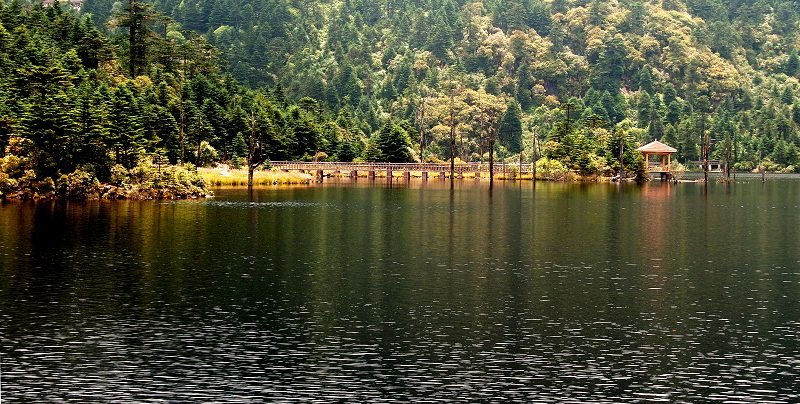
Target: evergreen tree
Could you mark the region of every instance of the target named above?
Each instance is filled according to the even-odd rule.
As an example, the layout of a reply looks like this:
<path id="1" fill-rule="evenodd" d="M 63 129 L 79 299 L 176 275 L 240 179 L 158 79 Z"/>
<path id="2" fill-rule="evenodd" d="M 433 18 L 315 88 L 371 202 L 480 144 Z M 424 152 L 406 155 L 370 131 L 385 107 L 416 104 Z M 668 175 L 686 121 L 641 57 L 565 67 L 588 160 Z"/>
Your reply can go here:
<path id="1" fill-rule="evenodd" d="M 549 35 L 552 22 L 552 19 L 548 5 L 542 0 L 532 0 L 529 7 L 528 17 L 528 24 L 537 31 L 537 33 L 543 36 Z"/>
<path id="2" fill-rule="evenodd" d="M 657 96 L 652 99 L 651 115 L 649 121 L 648 132 L 650 139 L 658 139 L 663 137 L 664 131 L 664 127 L 662 119 L 662 106 L 660 98 Z"/>
<path id="3" fill-rule="evenodd" d="M 613 35 L 606 43 L 600 54 L 598 62 L 592 68 L 592 86 L 597 90 L 615 93 L 619 92 L 622 78 L 624 74 L 625 60 L 627 53 L 624 45 L 624 41 L 621 35 Z"/>
<path id="4" fill-rule="evenodd" d="M 450 60 L 448 54 L 453 45 L 453 30 L 442 15 L 439 15 L 429 31 L 427 37 L 427 49 L 431 51 L 439 60 L 446 61 Z"/>
<path id="5" fill-rule="evenodd" d="M 676 125 L 680 121 L 681 117 L 681 108 L 677 101 L 672 101 L 667 107 L 667 111 L 665 117 L 666 122 L 672 125 Z"/>
<path id="6" fill-rule="evenodd" d="M 501 143 L 512 153 L 518 153 L 521 151 L 522 141 L 522 126 L 521 117 L 522 113 L 519 104 L 513 99 L 508 102 L 506 111 L 502 118 L 499 133 Z"/>
<path id="7" fill-rule="evenodd" d="M 138 100 L 132 91 L 126 86 L 120 86 L 111 96 L 109 145 L 112 149 L 115 161 L 131 169 L 146 149 L 145 134 L 140 106 Z"/>
<path id="8" fill-rule="evenodd" d="M 665 105 L 669 105 L 677 100 L 677 92 L 673 84 L 668 82 L 664 87 L 663 98 L 663 102 Z"/>
<path id="9" fill-rule="evenodd" d="M 128 0 L 124 10 L 115 16 L 111 23 L 112 27 L 122 27 L 127 28 L 128 44 L 128 70 L 130 77 L 135 77 L 143 73 L 146 66 L 149 40 L 154 33 L 151 26 L 156 20 L 164 18 L 163 16 L 156 12 L 151 4 L 136 0 Z M 194 4 L 191 1 L 187 4 Z"/>
<path id="10" fill-rule="evenodd" d="M 793 49 L 790 54 L 784 69 L 786 74 L 790 76 L 796 76 L 800 70 L 800 58 L 796 49 Z"/>
<path id="11" fill-rule="evenodd" d="M 388 121 L 383 127 L 377 137 L 375 144 L 381 161 L 396 163 L 401 163 L 412 162 L 410 150 L 411 143 L 407 132 L 401 126 L 394 122 Z"/>
<path id="12" fill-rule="evenodd" d="M 794 93 L 791 87 L 790 86 L 786 86 L 781 96 L 781 101 L 786 105 L 792 105 L 794 102 Z"/>
<path id="13" fill-rule="evenodd" d="M 640 128 L 646 128 L 649 124 L 652 114 L 652 106 L 653 100 L 647 92 L 643 92 L 639 99 L 638 118 L 637 123 Z"/>
<path id="14" fill-rule="evenodd" d="M 645 66 L 641 71 L 639 77 L 639 90 L 643 91 L 652 96 L 655 92 L 651 70 L 650 66 Z"/>

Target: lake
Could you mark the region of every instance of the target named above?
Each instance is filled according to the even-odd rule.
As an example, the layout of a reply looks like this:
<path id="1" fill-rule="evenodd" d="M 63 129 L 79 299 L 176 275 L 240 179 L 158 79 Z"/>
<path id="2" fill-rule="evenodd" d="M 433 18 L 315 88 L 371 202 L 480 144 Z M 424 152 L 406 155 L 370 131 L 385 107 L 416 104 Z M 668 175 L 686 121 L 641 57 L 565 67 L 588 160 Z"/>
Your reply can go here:
<path id="1" fill-rule="evenodd" d="M 338 401 L 660 401 L 738 400 L 796 402 L 800 399 L 800 185 L 797 179 L 744 180 L 733 185 L 649 183 L 645 186 L 605 184 L 499 183 L 490 191 L 486 183 L 412 180 L 411 185 L 343 181 L 305 187 L 217 190 L 213 200 L 168 202 L 0 203 L 0 348 L 2 397 L 9 401 Z"/>

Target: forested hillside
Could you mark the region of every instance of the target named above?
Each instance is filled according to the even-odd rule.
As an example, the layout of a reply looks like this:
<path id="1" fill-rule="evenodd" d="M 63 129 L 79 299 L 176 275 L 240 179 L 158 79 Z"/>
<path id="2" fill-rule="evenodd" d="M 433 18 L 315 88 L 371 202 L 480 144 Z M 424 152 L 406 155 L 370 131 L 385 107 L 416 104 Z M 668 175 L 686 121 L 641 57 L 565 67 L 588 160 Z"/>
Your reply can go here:
<path id="1" fill-rule="evenodd" d="M 345 108 L 355 117 L 364 136 L 377 131 L 389 115 L 412 123 L 416 151 L 446 159 L 449 133 L 449 94 L 455 92 L 458 155 L 465 160 L 480 159 L 486 147 L 475 110 L 494 109 L 477 105 L 501 103 L 521 118 L 524 142 L 529 144 L 533 132 L 547 141 L 567 102 L 575 116 L 576 128 L 595 143 L 618 127 L 641 142 L 659 137 L 679 148 L 679 160 L 700 159 L 703 130 L 708 131 L 712 157 L 737 157 L 743 169 L 754 165 L 758 150 L 780 166 L 797 165 L 797 131 L 800 120 L 800 105 L 795 99 L 798 69 L 798 2 L 785 0 L 731 1 L 713 0 L 615 1 L 591 0 L 494 0 L 482 1 L 436 0 L 425 1 L 371 0 L 315 1 L 265 0 L 155 0 L 155 7 L 187 28 L 203 34 L 220 51 L 232 76 L 251 87 L 282 85 L 290 99 L 314 98 L 333 114 Z M 125 4 L 108 0 L 88 0 L 84 10 L 102 22 Z M 517 153 L 520 133 L 512 124 L 503 131 L 503 156 Z M 502 117 L 489 116 L 485 125 L 497 124 Z"/>
<path id="2" fill-rule="evenodd" d="M 704 151 L 745 171 L 754 168 L 761 154 L 768 169 L 792 171 L 800 166 L 799 3 L 786 0 L 665 0 L 661 1 L 543 0 L 340 0 L 154 0 L 152 4 L 137 1 L 87 0 L 78 14 L 65 6 L 44 8 L 15 0 L 3 7 L 0 22 L 0 97 L 9 100 L 0 105 L 0 147 L 28 132 L 43 152 L 35 162 L 43 172 L 63 170 L 99 160 L 131 166 L 141 154 L 205 164 L 212 161 L 245 162 L 251 143 L 269 159 L 447 160 L 453 155 L 464 161 L 484 161 L 493 147 L 500 159 L 530 161 L 541 156 L 583 173 L 617 173 L 620 147 L 625 149 L 624 163 L 631 172 L 639 165 L 633 147 L 657 138 L 677 148 L 680 162 L 702 159 Z M 66 109 L 76 124 L 59 128 Z M 85 113 L 96 106 L 101 113 Z M 62 154 L 62 147 L 77 148 Z"/>

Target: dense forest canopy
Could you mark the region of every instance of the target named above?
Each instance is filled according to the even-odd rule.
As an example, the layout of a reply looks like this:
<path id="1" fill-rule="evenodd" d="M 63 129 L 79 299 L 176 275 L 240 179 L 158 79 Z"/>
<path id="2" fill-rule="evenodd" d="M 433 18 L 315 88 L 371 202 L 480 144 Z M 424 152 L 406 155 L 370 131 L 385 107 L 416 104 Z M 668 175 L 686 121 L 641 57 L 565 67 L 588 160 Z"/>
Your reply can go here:
<path id="1" fill-rule="evenodd" d="M 86 0 L 78 12 L 68 5 L 50 6 L 18 0 L 0 2 L 0 151 L 27 160 L 16 164 L 34 169 L 38 177 L 53 176 L 89 164 L 101 178 L 116 164 L 132 168 L 143 155 L 171 162 L 188 161 L 197 164 L 287 159 L 426 161 L 447 160 L 484 161 L 492 149 L 502 161 L 529 161 L 542 156 L 569 169 L 589 173 L 616 173 L 621 165 L 633 172 L 640 163 L 634 148 L 657 138 L 677 148 L 679 162 L 713 157 L 745 171 L 753 168 L 762 157 L 768 169 L 793 171 L 800 166 L 800 97 L 797 80 L 800 73 L 800 2 L 793 0 L 611 0 L 339 0 L 335 1 L 281 0 Z"/>

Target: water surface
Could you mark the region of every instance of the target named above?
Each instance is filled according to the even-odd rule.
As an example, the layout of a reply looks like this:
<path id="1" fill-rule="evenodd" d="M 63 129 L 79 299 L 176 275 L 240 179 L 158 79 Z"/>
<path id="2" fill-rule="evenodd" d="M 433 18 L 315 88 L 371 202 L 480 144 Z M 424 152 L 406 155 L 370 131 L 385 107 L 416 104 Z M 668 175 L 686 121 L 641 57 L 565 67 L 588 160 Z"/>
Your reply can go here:
<path id="1" fill-rule="evenodd" d="M 211 200 L 168 202 L 7 203 L 0 205 L 0 323 L 3 397 L 10 402 L 59 400 L 90 401 L 242 401 L 307 400 L 324 401 L 479 400 L 572 401 L 732 400 L 794 402 L 800 400 L 798 332 L 800 316 L 800 180 L 741 181 L 733 186 L 653 183 L 642 187 L 593 184 L 504 183 L 492 189 L 472 182 L 414 182 L 410 185 L 358 182 L 296 188 L 227 189 Z"/>

